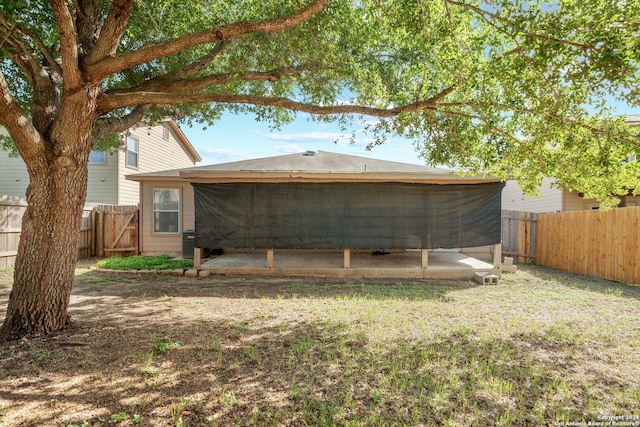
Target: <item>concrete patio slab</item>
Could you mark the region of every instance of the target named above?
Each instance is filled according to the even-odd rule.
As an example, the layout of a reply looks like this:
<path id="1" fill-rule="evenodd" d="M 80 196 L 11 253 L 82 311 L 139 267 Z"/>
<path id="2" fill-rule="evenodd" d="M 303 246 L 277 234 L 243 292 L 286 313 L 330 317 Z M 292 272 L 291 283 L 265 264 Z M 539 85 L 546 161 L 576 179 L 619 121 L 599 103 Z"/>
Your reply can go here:
<path id="1" fill-rule="evenodd" d="M 500 275 L 500 269 L 496 269 L 491 264 L 458 252 L 429 252 L 427 267 L 423 269 L 421 251 L 394 252 L 382 255 L 374 255 L 370 252 L 352 252 L 350 258 L 350 268 L 344 268 L 344 252 L 274 252 L 273 267 L 267 268 L 267 251 L 260 253 L 227 253 L 208 260 L 199 267 L 217 274 L 235 274 L 336 277 L 387 277 L 410 278 L 473 278 L 476 272 L 485 272 Z"/>

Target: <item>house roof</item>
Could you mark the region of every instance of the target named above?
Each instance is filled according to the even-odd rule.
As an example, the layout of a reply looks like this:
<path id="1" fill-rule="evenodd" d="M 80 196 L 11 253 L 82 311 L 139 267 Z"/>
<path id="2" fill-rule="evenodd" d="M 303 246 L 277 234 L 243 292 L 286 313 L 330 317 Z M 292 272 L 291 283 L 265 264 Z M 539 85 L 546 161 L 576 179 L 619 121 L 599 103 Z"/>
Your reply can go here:
<path id="1" fill-rule="evenodd" d="M 497 178 L 479 176 L 461 176 L 449 170 L 342 154 L 320 151 L 314 152 L 308 151 L 301 153 L 248 160 L 153 173 L 130 175 L 126 178 L 137 181 L 148 180 L 187 180 L 191 182 L 206 183 L 250 182 L 398 182 L 444 184 L 458 183 L 463 184 L 474 184 L 488 182 L 499 182 Z"/>
<path id="2" fill-rule="evenodd" d="M 628 115 L 625 120 L 625 124 L 626 123 L 633 126 L 640 126 L 640 114 L 638 115 Z"/>

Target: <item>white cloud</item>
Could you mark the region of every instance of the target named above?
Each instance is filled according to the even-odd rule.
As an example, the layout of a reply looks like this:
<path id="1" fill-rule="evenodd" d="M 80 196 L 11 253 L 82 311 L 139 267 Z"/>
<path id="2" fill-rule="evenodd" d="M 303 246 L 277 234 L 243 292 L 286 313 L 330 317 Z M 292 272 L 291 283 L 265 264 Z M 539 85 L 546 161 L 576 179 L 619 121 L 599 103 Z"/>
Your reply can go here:
<path id="1" fill-rule="evenodd" d="M 352 135 L 336 132 L 315 132 L 295 133 L 271 133 L 265 136 L 268 138 L 275 141 L 280 141 L 293 142 L 303 144 L 312 144 L 316 145 L 321 144 L 326 144 L 344 146 L 350 145 L 365 146 L 374 140 L 371 138 L 360 138 L 356 137 L 352 145 Z"/>
<path id="2" fill-rule="evenodd" d="M 206 165 L 232 162 L 244 160 L 251 158 L 247 154 L 233 149 L 225 148 L 204 147 L 202 148 L 197 148 L 202 160 L 198 165 Z"/>
<path id="3" fill-rule="evenodd" d="M 209 154 L 216 155 L 231 156 L 235 156 L 242 155 L 241 153 L 235 150 L 226 148 L 205 147 L 203 148 L 199 148 L 199 152 Z"/>
<path id="4" fill-rule="evenodd" d="M 293 154 L 300 153 L 305 151 L 305 148 L 297 144 L 290 144 L 286 145 L 277 145 L 273 147 L 278 153 L 285 154 Z"/>
<path id="5" fill-rule="evenodd" d="M 339 139 L 348 138 L 348 136 L 340 133 L 332 132 L 306 132 L 302 133 L 271 133 L 266 136 L 271 140 L 282 141 L 311 142 L 331 142 Z"/>

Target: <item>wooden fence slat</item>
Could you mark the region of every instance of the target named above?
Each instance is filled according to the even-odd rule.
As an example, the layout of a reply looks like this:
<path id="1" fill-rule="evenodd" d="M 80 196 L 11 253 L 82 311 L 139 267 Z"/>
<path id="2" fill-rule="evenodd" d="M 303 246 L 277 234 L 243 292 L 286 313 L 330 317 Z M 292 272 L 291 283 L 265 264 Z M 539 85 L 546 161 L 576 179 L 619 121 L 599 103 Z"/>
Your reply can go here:
<path id="1" fill-rule="evenodd" d="M 84 209 L 79 231 L 78 258 L 82 258 L 94 256 L 104 256 L 104 237 L 105 215 L 120 216 L 127 215 L 131 217 L 131 223 L 120 237 L 126 245 L 126 249 L 114 247 L 117 252 L 137 254 L 139 249 L 138 236 L 139 217 L 137 205 L 97 205 L 87 204 Z M 27 205 L 24 198 L 4 196 L 0 196 L 0 270 L 10 268 L 15 262 L 20 237 L 22 217 Z"/>
<path id="2" fill-rule="evenodd" d="M 625 207 L 604 212 L 599 210 L 539 214 L 536 226 L 536 263 L 548 267 L 560 269 L 571 273 L 582 274 L 628 283 L 640 284 L 640 250 L 637 243 L 640 239 L 640 207 Z"/>
<path id="3" fill-rule="evenodd" d="M 111 249 L 114 249 L 122 237 L 129 226 L 129 224 L 134 217 L 136 212 L 132 212 L 127 218 L 124 222 L 125 226 L 121 228 L 121 229 L 114 240 L 113 238 L 113 242 L 110 246 Z"/>
<path id="4" fill-rule="evenodd" d="M 535 213 L 504 210 L 502 212 L 502 254 L 513 257 L 516 262 L 533 262 L 535 255 L 535 247 L 536 235 L 535 235 L 537 216 Z"/>

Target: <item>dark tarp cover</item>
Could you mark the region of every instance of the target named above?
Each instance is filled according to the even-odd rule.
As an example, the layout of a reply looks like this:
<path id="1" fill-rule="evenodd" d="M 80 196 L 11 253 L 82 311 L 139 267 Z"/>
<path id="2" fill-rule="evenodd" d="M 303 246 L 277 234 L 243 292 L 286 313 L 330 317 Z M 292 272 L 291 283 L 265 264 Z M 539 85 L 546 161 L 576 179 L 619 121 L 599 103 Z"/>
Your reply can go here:
<path id="1" fill-rule="evenodd" d="M 495 244 L 501 242 L 501 197 L 502 183 L 442 185 L 394 183 L 246 183 L 194 184 L 195 203 L 196 247 L 218 249 L 252 248 L 257 249 L 345 249 L 457 248 Z"/>

